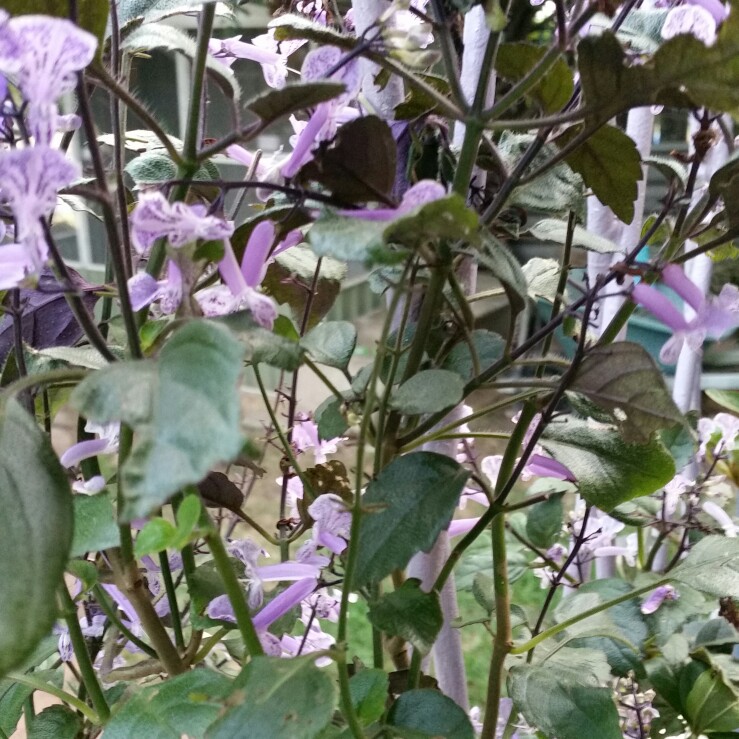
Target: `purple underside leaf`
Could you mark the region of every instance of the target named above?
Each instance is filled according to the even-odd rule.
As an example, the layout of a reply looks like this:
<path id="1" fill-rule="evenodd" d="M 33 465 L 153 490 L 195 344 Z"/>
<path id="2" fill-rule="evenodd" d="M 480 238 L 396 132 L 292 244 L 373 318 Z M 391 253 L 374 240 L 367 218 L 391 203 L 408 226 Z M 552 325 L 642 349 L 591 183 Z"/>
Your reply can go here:
<path id="1" fill-rule="evenodd" d="M 82 338 L 83 333 L 66 301 L 64 289 L 49 268 L 44 268 L 39 277 L 37 289 L 20 289 L 22 334 L 24 342 L 36 350 L 60 346 L 73 346 Z M 0 321 L 0 362 L 4 362 L 14 345 L 14 334 L 13 319 L 11 315 L 5 314 Z M 68 267 L 74 285 L 81 294 L 81 298 L 88 311 L 92 312 L 99 297 L 94 291 L 95 287 L 85 281 L 80 274 Z"/>

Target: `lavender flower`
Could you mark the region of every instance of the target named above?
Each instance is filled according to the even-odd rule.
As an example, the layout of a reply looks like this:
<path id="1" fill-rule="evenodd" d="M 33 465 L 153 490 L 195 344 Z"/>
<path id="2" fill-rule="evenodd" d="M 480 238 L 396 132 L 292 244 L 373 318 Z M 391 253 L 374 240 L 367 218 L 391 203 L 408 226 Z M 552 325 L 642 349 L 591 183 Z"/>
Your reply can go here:
<path id="1" fill-rule="evenodd" d="M 361 85 L 358 63 L 353 58 L 330 75 L 332 80 L 344 83 L 346 90 L 343 94 L 329 101 L 319 104 L 297 137 L 292 154 L 281 170 L 282 175 L 287 178 L 293 177 L 303 165 L 311 159 L 313 149 L 323 141 L 333 139 L 338 127 L 346 116 L 345 107 L 358 93 Z M 344 60 L 345 54 L 341 49 L 331 46 L 324 46 L 310 52 L 306 57 L 301 69 L 302 78 L 306 81 L 314 81 L 325 79 L 328 72 L 336 68 Z"/>
<path id="2" fill-rule="evenodd" d="M 695 312 L 695 317 L 687 321 L 667 297 L 653 287 L 646 285 L 642 282 L 633 286 L 631 296 L 632 300 L 645 308 L 675 333 L 663 346 L 660 353 L 660 359 L 667 364 L 675 364 L 685 341 L 693 351 L 699 352 L 706 337 L 720 338 L 723 334 L 739 325 L 739 288 L 730 284 L 724 286 L 718 296 L 705 297 L 697 286 L 686 276 L 681 268 L 675 265 L 669 265 L 662 270 L 662 281 L 683 299 Z"/>
<path id="3" fill-rule="evenodd" d="M 323 440 L 319 438 L 317 425 L 311 417 L 305 414 L 298 414 L 293 429 L 292 438 L 292 442 L 295 448 L 299 452 L 303 452 L 309 449 L 313 449 L 315 464 L 325 464 L 327 460 L 327 455 L 336 453 L 338 449 L 338 444 L 344 439 L 340 436 L 330 440 Z"/>
<path id="4" fill-rule="evenodd" d="M 56 205 L 58 189 L 68 185 L 81 174 L 79 168 L 60 152 L 45 146 L 37 146 L 31 148 L 0 152 L 0 198 L 9 205 L 15 218 L 17 243 L 0 246 L 0 290 L 17 286 L 31 276 L 39 273 L 48 258 L 48 246 L 40 221 L 52 214 Z"/>
<path id="5" fill-rule="evenodd" d="M 133 276 L 128 281 L 128 286 L 132 309 L 138 311 L 155 301 L 159 300 L 161 312 L 166 315 L 175 313 L 183 299 L 183 286 L 182 273 L 176 262 L 170 259 L 167 263 L 167 275 L 165 279 L 157 281 L 154 277 L 144 272 Z"/>
<path id="6" fill-rule="evenodd" d="M 27 103 L 28 132 L 33 136 L 37 145 L 49 145 L 60 123 L 56 102 L 62 95 L 73 90 L 77 82 L 77 73 L 85 68 L 93 59 L 97 45 L 95 37 L 67 20 L 38 15 L 22 15 L 11 19 L 4 27 L 0 44 L 0 73 L 14 80 Z"/>
<path id="7" fill-rule="evenodd" d="M 340 555 L 346 548 L 350 532 L 352 516 L 343 500 L 337 495 L 328 493 L 320 495 L 315 500 L 308 508 L 308 512 L 314 520 L 313 537 L 317 544 L 324 546 L 335 554 Z"/>
<path id="8" fill-rule="evenodd" d="M 712 501 L 703 501 L 702 506 L 703 511 L 717 522 L 723 531 L 725 536 L 731 538 L 736 538 L 739 534 L 739 526 L 724 509 Z"/>
<path id="9" fill-rule="evenodd" d="M 131 215 L 131 229 L 133 245 L 142 254 L 146 254 L 157 239 L 166 237 L 172 247 L 178 248 L 199 239 L 210 240 L 227 240 L 234 232 L 234 223 L 206 213 L 207 209 L 201 204 L 189 205 L 183 202 L 170 202 L 159 192 L 149 192 L 142 196 Z"/>
<path id="10" fill-rule="evenodd" d="M 646 615 L 655 613 L 666 600 L 671 601 L 679 599 L 679 592 L 671 584 L 666 584 L 658 587 L 650 593 L 641 605 L 641 612 Z"/>

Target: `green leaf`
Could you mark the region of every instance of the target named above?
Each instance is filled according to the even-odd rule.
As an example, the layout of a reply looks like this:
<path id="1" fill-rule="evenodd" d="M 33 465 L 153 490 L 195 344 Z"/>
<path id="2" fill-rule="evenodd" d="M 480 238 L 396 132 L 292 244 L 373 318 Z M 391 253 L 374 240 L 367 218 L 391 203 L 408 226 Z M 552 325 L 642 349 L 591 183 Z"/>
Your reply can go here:
<path id="1" fill-rule="evenodd" d="M 131 160 L 125 167 L 125 171 L 133 180 L 136 186 L 158 185 L 177 178 L 178 168 L 174 161 L 162 150 L 154 150 L 143 153 Z M 192 178 L 196 180 L 219 180 L 219 173 L 216 166 L 209 162 L 199 168 Z"/>
<path id="2" fill-rule="evenodd" d="M 654 439 L 646 444 L 626 444 L 615 429 L 591 427 L 587 422 L 570 417 L 555 423 L 550 423 L 541 440 L 542 446 L 557 460 L 569 468 L 575 475 L 579 491 L 585 500 L 606 512 L 631 499 L 651 494 L 669 482 L 675 476 L 675 466 L 671 456 L 661 443 Z"/>
<path id="3" fill-rule="evenodd" d="M 549 548 L 562 530 L 563 517 L 562 494 L 553 494 L 546 500 L 535 504 L 529 508 L 526 523 L 526 533 L 529 540 L 537 546 L 545 550 Z"/>
<path id="4" fill-rule="evenodd" d="M 38 354 L 44 357 L 54 360 L 64 362 L 69 365 L 82 367 L 92 369 L 101 369 L 108 365 L 108 360 L 103 357 L 97 350 L 90 346 L 78 347 L 58 346 L 39 350 Z"/>
<path id="5" fill-rule="evenodd" d="M 704 106 L 716 110 L 731 110 L 739 107 L 739 22 L 736 17 L 730 17 L 722 26 L 716 43 L 708 47 L 692 35 L 683 34 L 666 41 L 646 64 L 634 65 L 614 36 L 609 32 L 584 38 L 578 46 L 578 63 L 586 108 L 594 120 L 605 121 L 622 111 L 635 107 L 653 105 L 696 108 Z"/>
<path id="6" fill-rule="evenodd" d="M 705 537 L 695 544 L 687 556 L 670 574 L 672 578 L 702 592 L 719 597 L 739 598 L 739 539 L 716 535 Z"/>
<path id="7" fill-rule="evenodd" d="M 79 559 L 70 559 L 65 569 L 67 573 L 80 580 L 83 592 L 89 591 L 98 581 L 98 571 L 94 563 L 87 560 Z"/>
<path id="8" fill-rule="evenodd" d="M 298 173 L 299 181 L 320 183 L 342 201 L 347 203 L 376 201 L 379 194 L 389 198 L 392 191 L 396 172 L 396 145 L 390 128 L 386 122 L 376 116 L 368 115 L 348 122 L 341 126 L 330 146 L 319 147 L 312 158 Z M 371 157 L 366 156 L 367 151 L 373 152 Z"/>
<path id="9" fill-rule="evenodd" d="M 412 376 L 397 389 L 391 397 L 390 404 L 392 408 L 408 415 L 413 415 L 436 412 L 452 407 L 461 401 L 464 393 L 464 382 L 458 374 L 445 369 L 431 369 L 419 372 Z"/>
<path id="10" fill-rule="evenodd" d="M 692 730 L 697 735 L 709 732 L 735 732 L 739 724 L 739 695 L 726 678 L 720 668 L 711 662 L 707 651 L 699 650 L 703 659 L 697 663 L 705 667 L 695 680 L 684 702 L 686 715 Z"/>
<path id="11" fill-rule="evenodd" d="M 482 246 L 477 255 L 481 263 L 501 282 L 509 301 L 511 312 L 511 327 L 515 319 L 515 316 L 525 308 L 528 297 L 528 285 L 520 264 L 507 246 L 486 232 L 482 240 Z"/>
<path id="12" fill-rule="evenodd" d="M 27 735 L 27 739 L 76 739 L 82 729 L 82 718 L 69 708 L 61 705 L 54 705 L 45 709 L 34 717 Z"/>
<path id="13" fill-rule="evenodd" d="M 349 427 L 348 421 L 342 412 L 342 402 L 338 397 L 330 396 L 316 409 L 315 414 L 319 438 L 325 440 L 329 440 L 342 435 Z"/>
<path id="14" fill-rule="evenodd" d="M 246 352 L 244 359 L 247 363 L 256 364 L 265 364 L 289 371 L 293 371 L 300 365 L 301 351 L 300 346 L 297 342 L 271 332 L 256 324 L 250 311 L 246 310 L 213 319 L 214 323 L 227 327 L 244 347 Z"/>
<path id="15" fill-rule="evenodd" d="M 227 330 L 213 322 L 193 321 L 176 331 L 162 349 L 158 359 L 118 363 L 88 376 L 72 393 L 71 403 L 87 417 L 103 424 L 119 420 L 132 426 L 135 434 L 131 453 L 120 470 L 124 500 L 122 519 L 126 521 L 145 516 L 186 485 L 198 483 L 219 462 L 232 461 L 241 451 L 243 440 L 240 429 L 238 380 L 242 369 L 243 348 Z"/>
<path id="16" fill-rule="evenodd" d="M 322 258 L 328 256 L 343 261 L 364 262 L 368 264 L 375 262 L 391 261 L 392 253 L 385 245 L 384 234 L 387 224 L 383 222 L 341 216 L 328 212 L 321 215 L 308 231 L 308 239 L 315 253 Z"/>
<path id="17" fill-rule="evenodd" d="M 619 251 L 620 247 L 615 243 L 599 235 L 589 232 L 585 228 L 576 225 L 573 232 L 572 245 L 599 253 L 613 253 Z M 529 233 L 537 239 L 544 241 L 551 241 L 562 245 L 566 244 L 567 232 L 567 222 L 559 219 L 541 219 L 529 229 Z"/>
<path id="18" fill-rule="evenodd" d="M 397 243 L 409 248 L 413 248 L 442 240 L 471 240 L 478 227 L 478 215 L 467 206 L 465 200 L 456 194 L 452 194 L 425 204 L 406 215 L 389 222 L 384 234 L 385 240 L 389 243 Z"/>
<path id="19" fill-rule="evenodd" d="M 248 737 L 252 739 L 268 739 L 281 736 L 293 739 L 312 739 L 331 721 L 334 706 L 335 690 L 333 677 L 314 666 L 315 658 L 310 657 L 287 659 L 259 656 L 246 665 L 235 681 L 227 710 L 212 724 L 207 733 L 207 739 L 232 739 L 236 737 Z"/>
<path id="20" fill-rule="evenodd" d="M 330 45 L 349 50 L 353 48 L 358 43 L 358 39 L 354 36 L 345 35 L 325 25 L 311 21 L 306 16 L 300 15 L 286 14 L 270 20 L 269 28 L 274 28 L 274 35 L 276 40 L 301 39 L 306 39 L 322 45 Z"/>
<path id="21" fill-rule="evenodd" d="M 9 737 L 14 734 L 23 712 L 23 706 L 25 701 L 33 692 L 33 688 L 8 680 L 0 680 L 0 729 L 5 735 Z"/>
<path id="22" fill-rule="evenodd" d="M 388 698 L 389 680 L 384 670 L 376 669 L 363 669 L 354 675 L 349 682 L 349 690 L 352 704 L 361 723 L 366 726 L 376 721 L 383 715 Z"/>
<path id="23" fill-rule="evenodd" d="M 451 458 L 431 452 L 415 452 L 395 459 L 370 483 L 361 501 L 365 511 L 360 524 L 358 553 L 353 585 L 357 587 L 380 580 L 395 569 L 404 567 L 416 552 L 429 550 L 439 534 L 450 522 L 469 473 Z"/>
<path id="24" fill-rule="evenodd" d="M 672 157 L 653 155 L 643 158 L 643 164 L 653 167 L 663 175 L 670 184 L 675 183 L 679 185 L 678 192 L 683 192 L 687 186 L 688 176 L 688 170 L 686 166 Z"/>
<path id="25" fill-rule="evenodd" d="M 201 513 L 201 506 L 199 498 L 195 495 L 189 494 L 185 496 L 177 510 L 177 533 L 179 540 L 175 548 L 179 549 L 185 546 L 189 541 L 197 527 Z"/>
<path id="26" fill-rule="evenodd" d="M 467 714 L 452 700 L 438 691 L 429 689 L 417 689 L 402 693 L 392 707 L 388 716 L 388 723 L 393 727 L 410 730 L 408 736 L 421 737 L 444 737 L 444 739 L 474 739 L 475 734 Z"/>
<path id="27" fill-rule="evenodd" d="M 247 108 L 265 122 L 275 121 L 294 113 L 330 100 L 345 92 L 345 87 L 342 83 L 325 81 L 286 85 L 283 89 L 273 89 L 245 103 Z"/>
<path id="28" fill-rule="evenodd" d="M 120 535 L 111 498 L 108 493 L 104 492 L 91 496 L 75 495 L 73 500 L 74 514 L 74 532 L 71 549 L 70 556 L 77 557 L 89 552 L 96 552 L 120 545 Z"/>
<path id="29" fill-rule="evenodd" d="M 674 426 L 684 426 L 686 421 L 674 402 L 665 384 L 663 375 L 650 355 L 641 345 L 630 342 L 618 342 L 608 345 L 597 345 L 588 351 L 570 386 L 570 390 L 582 394 L 601 407 L 608 410 L 626 442 L 647 443 L 655 431 Z"/>
<path id="30" fill-rule="evenodd" d="M 181 13 L 192 12 L 199 9 L 205 3 L 213 2 L 217 0 L 118 0 L 118 7 L 119 23 L 122 28 L 128 24 L 137 21 L 153 22 Z M 238 0 L 218 0 L 218 4 L 235 5 Z M 217 9 L 215 13 L 226 15 Z"/>
<path id="31" fill-rule="evenodd" d="M 707 389 L 706 394 L 713 402 L 739 415 L 739 391 Z"/>
<path id="32" fill-rule="evenodd" d="M 344 370 L 347 368 L 355 348 L 357 339 L 357 331 L 353 324 L 346 321 L 327 321 L 319 324 L 301 339 L 300 344 L 316 362 Z"/>
<path id="33" fill-rule="evenodd" d="M 170 522 L 160 517 L 156 517 L 148 521 L 144 527 L 137 536 L 135 546 L 135 553 L 138 558 L 151 554 L 163 551 L 171 547 L 177 538 L 177 531 L 174 525 Z"/>
<path id="34" fill-rule="evenodd" d="M 534 257 L 526 262 L 522 268 L 527 283 L 528 295 L 534 300 L 543 299 L 550 303 L 554 302 L 557 297 L 560 275 L 562 267 L 556 259 Z"/>
<path id="35" fill-rule="evenodd" d="M 629 224 L 634 218 L 634 202 L 637 196 L 638 183 L 642 178 L 642 172 L 640 155 L 633 140 L 622 131 L 614 126 L 604 125 L 596 131 L 582 144 L 565 158 L 568 165 L 577 173 L 581 175 L 584 181 L 601 203 L 609 207 L 619 219 Z M 563 148 L 583 130 L 583 125 L 569 127 L 553 141 L 558 147 Z"/>
<path id="36" fill-rule="evenodd" d="M 505 341 L 499 334 L 483 329 L 476 329 L 471 332 L 470 338 L 478 359 L 481 369 L 488 367 L 502 358 L 505 346 Z M 467 340 L 463 340 L 452 347 L 442 364 L 442 368 L 461 376 L 466 382 L 475 376 L 471 350 Z"/>
<path id="37" fill-rule="evenodd" d="M 560 111 L 572 96 L 574 89 L 572 72 L 563 58 L 559 58 L 550 68 L 545 75 L 528 93 L 539 105 L 545 113 L 555 113 Z M 528 75 L 549 49 L 542 45 L 538 46 L 520 43 L 505 43 L 500 45 L 495 63 L 496 70 L 501 77 L 516 82 Z"/>
<path id="38" fill-rule="evenodd" d="M 55 590 L 61 585 L 72 539 L 73 521 L 72 498 L 68 480 L 51 446 L 49 438 L 40 430 L 35 421 L 14 399 L 8 399 L 0 410 L 0 508 L 2 515 L 0 526 L 0 667 L 0 676 L 22 663 L 31 653 L 41 639 L 49 633 L 57 615 Z"/>
<path id="39" fill-rule="evenodd" d="M 398 636 L 409 642 L 424 655 L 429 653 L 443 624 L 443 617 L 438 592 L 424 592 L 420 587 L 420 580 L 410 577 L 398 589 L 383 596 L 380 600 L 370 603 L 368 617 L 371 623 L 378 629 L 391 636 Z"/>
<path id="40" fill-rule="evenodd" d="M 194 39 L 187 33 L 168 24 L 147 22 L 123 38 L 122 47 L 132 53 L 143 50 L 160 49 L 179 52 L 193 60 L 197 54 L 197 45 Z M 232 70 L 208 54 L 206 61 L 206 70 L 208 74 L 227 96 L 238 102 L 241 94 L 240 87 Z"/>
<path id="41" fill-rule="evenodd" d="M 701 647 L 714 646 L 728 644 L 734 644 L 739 641 L 738 636 L 737 629 L 724 618 L 718 617 L 706 621 L 695 637 L 694 641 L 695 647 Z"/>
<path id="42" fill-rule="evenodd" d="M 529 723 L 539 728 L 546 736 L 561 739 L 582 739 L 585 735 L 602 739 L 622 739 L 622 733 L 619 727 L 619 718 L 611 689 L 599 687 L 591 674 L 559 664 L 539 666 L 517 665 L 512 668 L 508 677 L 508 691 L 515 705 Z"/>
<path id="43" fill-rule="evenodd" d="M 473 575 L 471 591 L 475 600 L 488 614 L 492 614 L 495 609 L 495 603 L 494 582 L 492 578 L 483 572 L 478 572 Z"/>
<path id="44" fill-rule="evenodd" d="M 207 729 L 223 711 L 222 704 L 232 687 L 233 681 L 222 674 L 203 668 L 197 668 L 189 672 L 169 679 L 153 687 L 141 688 L 115 712 L 105 728 L 105 739 L 179 739 L 183 735 L 197 739 L 204 737 Z"/>

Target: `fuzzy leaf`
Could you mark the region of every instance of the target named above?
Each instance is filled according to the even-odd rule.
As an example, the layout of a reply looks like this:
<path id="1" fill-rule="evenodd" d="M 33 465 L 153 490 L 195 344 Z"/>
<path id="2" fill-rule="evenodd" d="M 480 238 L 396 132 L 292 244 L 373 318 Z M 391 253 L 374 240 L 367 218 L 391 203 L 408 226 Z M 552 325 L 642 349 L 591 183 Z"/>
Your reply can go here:
<path id="1" fill-rule="evenodd" d="M 456 373 L 441 369 L 431 369 L 419 372 L 412 376 L 393 393 L 390 403 L 391 407 L 407 415 L 415 415 L 440 411 L 453 406 L 461 401 L 464 390 L 464 383 L 461 377 Z"/>
<path id="2" fill-rule="evenodd" d="M 420 587 L 420 581 L 412 577 L 403 583 L 401 587 L 383 596 L 380 600 L 370 603 L 368 617 L 371 623 L 378 629 L 391 636 L 398 636 L 409 642 L 424 655 L 430 651 L 443 623 L 443 617 L 438 592 L 424 592 Z"/>
<path id="3" fill-rule="evenodd" d="M 390 128 L 386 122 L 372 115 L 358 118 L 341 126 L 331 145 L 327 147 L 319 147 L 314 156 L 301 170 L 298 176 L 302 182 L 314 181 L 321 184 L 343 202 L 363 202 L 377 199 L 378 194 L 390 197 L 395 179 L 396 165 L 396 145 Z M 367 151 L 373 152 L 371 157 L 366 156 Z"/>
<path id="4" fill-rule="evenodd" d="M 621 431 L 624 441 L 642 443 L 647 442 L 655 431 L 678 425 L 685 425 L 685 419 L 675 404 L 665 384 L 663 376 L 652 358 L 641 345 L 630 342 L 619 342 L 609 345 L 598 345 L 589 350 L 570 386 L 570 390 L 580 393 L 601 407 L 608 410 Z"/>
<path id="5" fill-rule="evenodd" d="M 46 708 L 34 717 L 27 735 L 27 739 L 76 739 L 82 730 L 82 720 L 79 715 L 66 706 L 55 705 Z"/>
<path id="6" fill-rule="evenodd" d="M 613 242 L 599 235 L 590 232 L 580 226 L 575 226 L 572 241 L 573 246 L 600 253 L 611 253 L 619 251 L 620 247 Z M 553 241 L 564 246 L 567 236 L 567 221 L 555 219 L 542 219 L 529 229 L 529 233 L 537 239 L 544 241 Z"/>
<path id="7" fill-rule="evenodd" d="M 288 85 L 281 89 L 273 89 L 247 102 L 245 107 L 264 121 L 274 121 L 304 109 L 332 99 L 343 93 L 345 89 L 344 85 L 337 82 L 322 81 Z"/>
<path id="8" fill-rule="evenodd" d="M 397 568 L 405 567 L 413 554 L 430 549 L 437 536 L 450 522 L 468 474 L 460 465 L 450 458 L 431 452 L 415 452 L 395 459 L 370 483 L 362 499 L 363 506 L 367 511 L 362 518 L 359 533 L 359 547 L 354 583 L 356 587 L 381 579 Z"/>
<path id="9" fill-rule="evenodd" d="M 204 737 L 207 729 L 222 711 L 222 704 L 233 684 L 231 679 L 219 673 L 203 668 L 197 668 L 189 672 L 171 678 L 157 685 L 140 689 L 116 711 L 105 728 L 106 739 L 139 739 L 144 736 L 148 739 L 179 739 L 184 735 L 198 739 Z"/>
<path id="10" fill-rule="evenodd" d="M 314 739 L 330 721 L 333 713 L 335 689 L 333 677 L 316 667 L 311 657 L 286 660 L 272 657 L 258 656 L 245 666 L 233 684 L 232 698 L 227 709 L 207 731 L 207 739 L 232 739 L 236 737 L 289 737 L 293 739 Z"/>
<path id="11" fill-rule="evenodd" d="M 0 666 L 0 676 L 22 663 L 49 632 L 57 616 L 56 591 L 63 582 L 63 574 L 71 543 L 73 526 L 72 498 L 68 480 L 51 446 L 50 440 L 40 429 L 33 418 L 14 400 L 10 398 L 0 409 L 0 509 L 3 513 L 0 525 Z"/>
<path id="12" fill-rule="evenodd" d="M 619 718 L 610 688 L 599 687 L 589 674 L 560 664 L 556 666 L 546 664 L 541 666 L 518 665 L 511 669 L 508 679 L 508 690 L 516 708 L 521 711 L 528 722 L 536 726 L 547 736 L 555 736 L 559 739 L 580 739 L 584 736 L 596 736 L 600 739 L 621 739 L 622 735 L 619 726 Z"/>
<path id="13" fill-rule="evenodd" d="M 302 338 L 301 345 L 316 362 L 341 369 L 346 369 L 356 346 L 357 332 L 353 324 L 346 321 L 329 321 L 318 325 Z"/>
<path id="14" fill-rule="evenodd" d="M 401 735 L 421 739 L 425 737 L 444 737 L 444 739 L 474 739 L 475 733 L 467 715 L 455 702 L 437 690 L 425 689 L 416 689 L 402 693 L 392 707 L 388 716 L 388 722 L 392 726 L 409 732 Z"/>
<path id="15" fill-rule="evenodd" d="M 715 535 L 703 538 L 693 547 L 688 555 L 670 574 L 674 579 L 700 591 L 719 597 L 739 598 L 739 539 Z"/>
<path id="16" fill-rule="evenodd" d="M 568 417 L 559 422 L 550 423 L 541 440 L 542 446 L 557 460 L 569 468 L 575 475 L 579 492 L 586 501 L 607 512 L 626 501 L 655 492 L 669 482 L 675 476 L 675 466 L 671 455 L 659 441 L 653 439 L 648 444 L 626 444 L 617 430 L 606 427 L 596 428 L 583 421 Z"/>
<path id="17" fill-rule="evenodd" d="M 78 495 L 74 497 L 74 535 L 71 548 L 70 556 L 75 557 L 81 556 L 87 552 L 94 552 L 120 545 L 120 533 L 116 523 L 114 510 L 110 495 L 104 492 L 91 496 Z"/>
<path id="18" fill-rule="evenodd" d="M 590 188 L 601 203 L 609 207 L 619 219 L 626 223 L 630 223 L 634 216 L 634 202 L 637 196 L 638 183 L 643 177 L 640 155 L 633 140 L 618 128 L 610 125 L 604 125 L 597 130 L 582 144 L 564 159 L 573 170 L 582 176 L 586 186 Z M 582 126 L 574 126 L 569 128 L 553 141 L 558 147 L 563 148 L 582 130 Z"/>
<path id="19" fill-rule="evenodd" d="M 174 333 L 162 350 L 157 360 L 141 360 L 116 364 L 89 376 L 72 392 L 71 403 L 87 417 L 103 424 L 120 420 L 131 425 L 135 433 L 131 454 L 120 471 L 124 494 L 123 519 L 127 521 L 147 515 L 185 485 L 198 483 L 216 463 L 233 460 L 241 451 L 243 440 L 240 430 L 238 380 L 242 369 L 243 348 L 227 330 L 213 322 L 193 321 Z"/>

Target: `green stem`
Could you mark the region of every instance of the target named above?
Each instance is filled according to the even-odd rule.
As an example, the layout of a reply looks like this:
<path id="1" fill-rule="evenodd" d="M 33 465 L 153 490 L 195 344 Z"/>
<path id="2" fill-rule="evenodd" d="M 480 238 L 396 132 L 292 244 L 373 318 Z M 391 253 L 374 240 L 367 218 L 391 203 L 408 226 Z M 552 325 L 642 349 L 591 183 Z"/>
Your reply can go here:
<path id="1" fill-rule="evenodd" d="M 170 567 L 167 551 L 159 552 L 159 561 L 161 570 L 162 578 L 164 582 L 166 594 L 169 603 L 176 648 L 182 651 L 185 647 L 182 624 L 177 599 L 175 586 Z"/>
<path id="2" fill-rule="evenodd" d="M 101 724 L 101 718 L 85 703 L 73 695 L 53 685 L 35 677 L 31 674 L 23 674 L 14 672 L 10 672 L 4 677 L 11 681 L 51 695 L 77 710 L 95 725 Z"/>
<path id="3" fill-rule="evenodd" d="M 637 589 L 589 609 L 543 631 L 528 641 L 511 649 L 509 654 L 516 655 L 523 654 L 534 648 L 539 644 L 549 638 L 555 636 L 573 625 L 579 622 L 619 604 L 649 592 L 669 582 L 670 578 L 666 578 L 650 585 Z"/>
<path id="4" fill-rule="evenodd" d="M 239 582 L 219 532 L 211 521 L 211 531 L 205 538 L 214 560 L 217 569 L 223 581 L 227 595 L 233 608 L 237 624 L 246 648 L 251 658 L 264 654 L 263 649 L 251 617 L 244 590 Z"/>
<path id="5" fill-rule="evenodd" d="M 505 660 L 512 647 L 512 633 L 510 613 L 510 593 L 506 555 L 505 526 L 505 515 L 501 513 L 492 520 L 492 546 L 496 631 L 493 644 L 493 651 L 490 663 L 485 713 L 482 736 L 494 736 L 498 720 L 499 706 L 504 676 Z"/>
<path id="6" fill-rule="evenodd" d="M 482 118 L 487 119 L 494 119 L 521 101 L 522 97 L 532 89 L 546 75 L 562 54 L 562 50 L 556 46 L 551 46 L 531 70 L 490 108 L 482 112 Z"/>
<path id="7" fill-rule="evenodd" d="M 69 631 L 70 639 L 75 655 L 82 680 L 100 721 L 104 722 L 110 717 L 110 710 L 101 686 L 96 676 L 86 641 L 79 623 L 76 606 L 65 585 L 61 584 L 58 591 L 61 603 L 63 616 Z"/>
<path id="8" fill-rule="evenodd" d="M 89 374 L 89 370 L 78 368 L 68 368 L 70 369 L 49 370 L 51 371 L 21 377 L 3 389 L 1 394 L 5 398 L 12 397 L 27 389 L 42 386 L 65 383 L 75 383 L 81 381 Z"/>

